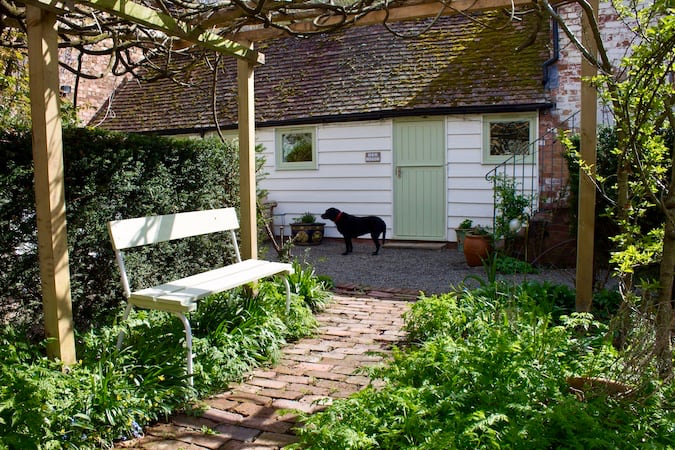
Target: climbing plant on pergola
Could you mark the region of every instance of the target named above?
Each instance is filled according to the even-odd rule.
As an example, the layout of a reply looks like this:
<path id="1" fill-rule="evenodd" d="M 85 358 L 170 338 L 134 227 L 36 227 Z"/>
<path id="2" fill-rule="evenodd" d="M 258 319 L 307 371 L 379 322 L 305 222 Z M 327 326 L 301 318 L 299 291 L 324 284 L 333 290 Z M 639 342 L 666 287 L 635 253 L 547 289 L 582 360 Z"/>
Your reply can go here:
<path id="1" fill-rule="evenodd" d="M 47 351 L 67 364 L 75 361 L 66 232 L 61 131 L 59 109 L 58 48 L 71 47 L 85 54 L 110 55 L 109 71 L 116 74 L 144 72 L 164 76 L 175 75 L 169 69 L 173 55 L 197 47 L 236 57 L 238 61 L 239 125 L 242 254 L 252 259 L 257 256 L 254 160 L 254 67 L 264 63 L 264 55 L 255 51 L 251 42 L 283 34 L 306 35 L 329 32 L 343 27 L 405 20 L 482 10 L 503 8 L 511 12 L 520 7 L 528 7 L 544 16 L 557 1 L 505 0 L 346 0 L 316 1 L 256 0 L 204 0 L 197 2 L 178 0 L 76 0 L 0 0 L 0 33 L 12 26 L 27 32 L 30 75 L 30 88 L 39 254 L 46 334 L 52 339 Z M 581 176 L 579 220 L 585 232 L 580 234 L 577 280 L 577 309 L 589 310 L 592 293 L 592 272 L 594 209 L 594 186 L 590 176 Z M 594 87 L 582 82 L 582 151 L 584 160 L 591 163 L 595 160 L 596 97 Z M 576 1 L 584 6 L 584 42 L 586 51 L 581 75 L 593 76 L 598 25 L 594 17 L 598 10 L 597 0 Z M 1 46 L 20 46 L 26 44 L 18 40 L 2 40 Z M 82 73 L 79 67 L 65 67 L 82 76 L 96 76 Z M 178 69 L 189 70 L 189 62 Z"/>

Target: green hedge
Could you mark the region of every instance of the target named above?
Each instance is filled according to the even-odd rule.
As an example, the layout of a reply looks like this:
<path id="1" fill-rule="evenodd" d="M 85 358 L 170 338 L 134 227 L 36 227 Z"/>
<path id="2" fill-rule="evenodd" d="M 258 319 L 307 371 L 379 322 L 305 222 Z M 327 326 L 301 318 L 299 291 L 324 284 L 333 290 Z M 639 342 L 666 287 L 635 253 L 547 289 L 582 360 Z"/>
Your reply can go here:
<path id="1" fill-rule="evenodd" d="M 123 300 L 119 277 L 106 227 L 108 220 L 230 206 L 239 207 L 238 153 L 235 146 L 212 139 L 172 139 L 153 136 L 118 134 L 94 129 L 74 128 L 63 131 L 68 240 L 74 314 L 76 329 L 83 331 L 95 324 L 109 322 Z M 0 158 L 7 163 L 0 168 L 0 290 L 3 294 L 0 306 L 1 317 L 29 327 L 36 338 L 42 337 L 42 304 L 38 263 L 31 141 L 30 133 L 11 134 L 0 130 Z M 193 239 L 161 246 L 151 254 L 144 250 L 131 254 L 129 260 L 130 272 L 140 274 L 149 282 L 192 272 L 228 262 L 232 257 L 222 240 Z"/>

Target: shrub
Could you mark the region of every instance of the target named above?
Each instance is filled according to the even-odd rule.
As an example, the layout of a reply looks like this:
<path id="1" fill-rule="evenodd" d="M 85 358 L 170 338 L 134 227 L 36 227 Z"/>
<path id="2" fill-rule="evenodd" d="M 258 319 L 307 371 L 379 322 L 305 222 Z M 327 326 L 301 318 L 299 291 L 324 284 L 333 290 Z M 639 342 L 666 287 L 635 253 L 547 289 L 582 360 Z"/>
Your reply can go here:
<path id="1" fill-rule="evenodd" d="M 109 321 L 122 299 L 118 275 L 106 227 L 109 220 L 192 210 L 239 205 L 237 148 L 216 140 L 170 139 L 155 136 L 127 135 L 91 129 L 64 129 L 64 155 L 68 237 L 74 317 L 77 329 L 86 330 L 92 323 Z M 0 157 L 8 163 L 0 168 L 0 279 L 0 289 L 4 294 L 0 311 L 14 313 L 14 322 L 27 322 L 33 326 L 33 334 L 41 325 L 42 304 L 38 263 L 30 134 L 8 134 L 0 131 Z M 196 239 L 190 242 L 168 243 L 150 254 L 143 248 L 129 258 L 129 264 L 143 266 L 137 271 L 150 283 L 161 278 L 173 277 L 229 262 L 232 255 L 219 240 Z"/>
<path id="2" fill-rule="evenodd" d="M 80 361 L 65 372 L 59 363 L 44 358 L 44 343 L 35 344 L 43 318 L 37 257 L 30 135 L 0 133 L 0 153 L 8 164 L 0 169 L 0 285 L 5 294 L 0 305 L 0 313 L 14 325 L 0 332 L 0 429 L 0 448 L 109 448 L 113 440 L 138 435 L 146 423 L 167 415 L 197 398 L 219 390 L 257 365 L 273 362 L 284 342 L 310 334 L 318 327 L 309 305 L 317 306 L 328 298 L 310 266 L 298 271 L 299 277 L 293 283 L 295 290 L 289 314 L 285 310 L 285 289 L 282 281 L 258 283 L 259 295 L 253 298 L 242 288 L 205 299 L 192 317 L 195 356 L 194 388 L 189 385 L 185 371 L 184 329 L 172 314 L 136 309 L 122 325 L 113 325 L 122 297 L 114 258 L 105 223 L 113 219 L 239 205 L 237 151 L 232 145 L 213 140 L 176 140 L 81 129 L 64 131 L 68 234 L 77 352 Z M 171 277 L 175 278 L 229 262 L 233 256 L 225 242 L 208 236 L 163 243 L 152 249 L 142 248 L 127 252 L 126 265 L 147 284 Z M 114 349 L 118 334 L 123 328 L 126 334 L 122 350 Z"/>
<path id="3" fill-rule="evenodd" d="M 523 189 L 514 178 L 504 175 L 495 175 L 490 179 L 493 183 L 493 187 L 495 202 L 495 227 L 494 234 L 496 238 L 512 238 L 514 233 L 510 228 L 510 223 L 513 219 L 517 219 L 524 223 L 527 221 L 534 201 L 534 196 L 521 193 Z"/>

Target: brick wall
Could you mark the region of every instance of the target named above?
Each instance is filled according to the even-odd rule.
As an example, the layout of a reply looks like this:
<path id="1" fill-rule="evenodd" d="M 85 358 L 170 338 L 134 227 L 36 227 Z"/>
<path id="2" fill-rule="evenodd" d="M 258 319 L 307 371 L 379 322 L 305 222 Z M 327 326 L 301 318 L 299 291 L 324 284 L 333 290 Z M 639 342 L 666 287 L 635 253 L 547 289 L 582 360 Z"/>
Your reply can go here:
<path id="1" fill-rule="evenodd" d="M 60 86 L 70 86 L 70 93 L 65 95 L 69 100 L 76 103 L 78 110 L 78 117 L 83 124 L 88 124 L 92 117 L 119 85 L 127 76 L 113 76 L 108 69 L 109 56 L 98 56 L 84 55 L 81 62 L 83 71 L 98 78 L 92 79 L 80 77 L 78 84 L 76 80 L 76 76 L 65 68 L 60 68 Z M 60 61 L 69 65 L 74 68 L 78 67 L 79 51 L 69 48 L 60 50 Z"/>
<path id="2" fill-rule="evenodd" d="M 568 176 L 567 165 L 563 157 L 563 147 L 557 139 L 558 130 L 571 129 L 579 129 L 580 121 L 581 79 L 580 75 L 581 63 L 581 54 L 561 28 L 559 34 L 559 51 L 558 60 L 554 65 L 549 78 L 553 81 L 549 87 L 551 97 L 555 103 L 554 109 L 540 116 L 539 145 L 540 183 L 540 206 L 545 209 L 559 207 L 567 194 L 566 190 Z M 609 2 L 601 2 L 599 13 L 601 32 L 612 65 L 617 67 L 621 59 L 630 47 L 632 33 L 624 22 L 617 20 L 616 12 Z M 574 36 L 581 39 L 581 8 L 576 4 L 559 7 L 559 12 Z M 613 120 L 609 109 L 598 100 L 598 124 L 612 124 Z"/>
<path id="3" fill-rule="evenodd" d="M 558 85 L 551 90 L 551 94 L 555 98 L 556 106 L 554 113 L 560 122 L 580 109 L 580 78 L 581 54 L 562 30 L 560 30 L 559 45 L 560 49 L 559 60 L 556 65 L 559 78 Z M 626 53 L 630 46 L 632 34 L 625 23 L 617 19 L 617 15 L 610 2 L 600 2 L 599 19 L 603 41 L 608 52 L 608 56 L 614 66 L 618 66 L 619 61 Z M 581 35 L 581 9 L 576 3 L 559 8 L 559 13 L 564 19 L 574 36 L 580 39 Z M 599 103 L 598 108 L 598 123 L 612 124 L 611 114 L 607 108 Z M 578 118 L 575 123 L 578 125 Z"/>

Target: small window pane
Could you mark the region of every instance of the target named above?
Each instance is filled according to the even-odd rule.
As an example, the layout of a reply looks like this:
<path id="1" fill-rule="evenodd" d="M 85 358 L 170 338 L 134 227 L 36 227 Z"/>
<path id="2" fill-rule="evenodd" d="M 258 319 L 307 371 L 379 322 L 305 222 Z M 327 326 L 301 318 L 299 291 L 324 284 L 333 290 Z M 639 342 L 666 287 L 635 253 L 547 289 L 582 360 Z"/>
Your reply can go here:
<path id="1" fill-rule="evenodd" d="M 490 122 L 490 137 L 489 150 L 491 156 L 508 155 L 515 155 L 513 154 L 525 155 L 529 154 L 530 132 L 530 121 L 503 121 L 498 122 Z"/>
<path id="2" fill-rule="evenodd" d="M 281 142 L 282 160 L 284 162 L 311 162 L 313 153 L 312 149 L 313 139 L 312 133 L 308 132 L 286 132 L 282 134 Z"/>

